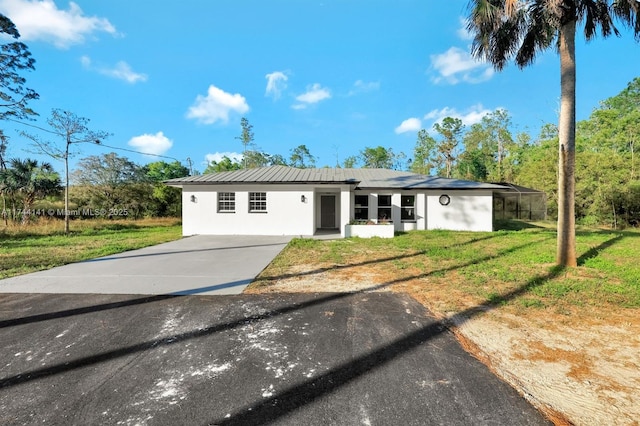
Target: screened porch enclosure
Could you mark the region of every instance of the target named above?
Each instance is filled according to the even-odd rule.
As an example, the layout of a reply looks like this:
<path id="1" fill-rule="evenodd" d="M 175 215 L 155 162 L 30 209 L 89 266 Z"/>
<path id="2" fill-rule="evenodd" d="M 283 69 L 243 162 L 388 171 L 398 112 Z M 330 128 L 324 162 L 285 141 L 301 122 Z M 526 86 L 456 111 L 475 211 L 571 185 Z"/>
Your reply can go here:
<path id="1" fill-rule="evenodd" d="M 494 220 L 516 219 L 533 221 L 540 220 L 545 220 L 547 216 L 546 199 L 546 194 L 542 191 L 502 182 L 497 184 L 507 187 L 504 191 L 494 191 L 493 202 L 493 208 Z"/>

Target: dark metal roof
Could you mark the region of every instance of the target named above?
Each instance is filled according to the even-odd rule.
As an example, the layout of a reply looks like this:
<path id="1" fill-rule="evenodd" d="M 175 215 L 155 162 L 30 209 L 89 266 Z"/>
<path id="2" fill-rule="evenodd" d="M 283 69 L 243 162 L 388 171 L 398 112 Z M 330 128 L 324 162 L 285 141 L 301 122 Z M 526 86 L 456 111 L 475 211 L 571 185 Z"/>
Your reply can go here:
<path id="1" fill-rule="evenodd" d="M 518 185 L 506 182 L 500 182 L 494 184 L 504 187 L 502 192 L 513 192 L 527 194 L 541 194 L 545 192 L 543 191 L 525 187 Z"/>
<path id="2" fill-rule="evenodd" d="M 404 171 L 399 171 L 384 169 L 369 169 L 315 168 L 301 169 L 283 166 L 272 166 L 268 167 L 223 172 L 173 179 L 164 182 L 168 185 L 177 186 L 189 185 L 210 184 L 353 184 L 362 189 L 381 189 L 385 188 L 404 189 L 478 189 L 505 190 L 506 188 L 500 185 L 464 180 L 427 176 Z"/>

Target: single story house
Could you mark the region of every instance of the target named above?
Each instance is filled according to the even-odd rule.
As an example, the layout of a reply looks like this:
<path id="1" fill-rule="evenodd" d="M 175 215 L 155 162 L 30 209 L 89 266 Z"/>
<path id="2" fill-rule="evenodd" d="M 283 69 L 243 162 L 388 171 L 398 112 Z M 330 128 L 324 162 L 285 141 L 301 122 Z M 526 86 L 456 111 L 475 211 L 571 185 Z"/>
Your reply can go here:
<path id="1" fill-rule="evenodd" d="M 293 235 L 310 236 L 325 230 L 334 230 L 344 237 L 348 235 L 346 225 L 355 222 L 391 222 L 395 231 L 444 229 L 448 230 L 493 231 L 493 192 L 506 189 L 500 185 L 464 180 L 419 175 L 411 172 L 382 169 L 360 169 L 326 168 L 302 169 L 283 166 L 266 167 L 193 176 L 168 180 L 164 184 L 182 188 L 183 214 L 183 235 L 207 234 L 216 235 Z"/>

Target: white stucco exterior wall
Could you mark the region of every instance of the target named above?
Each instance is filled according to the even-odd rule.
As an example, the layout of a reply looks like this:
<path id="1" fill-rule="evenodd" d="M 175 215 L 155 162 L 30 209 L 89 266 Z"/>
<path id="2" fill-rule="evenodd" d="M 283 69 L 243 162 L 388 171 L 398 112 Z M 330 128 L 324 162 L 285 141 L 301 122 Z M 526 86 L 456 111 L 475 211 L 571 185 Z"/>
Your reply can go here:
<path id="1" fill-rule="evenodd" d="M 436 192 L 434 191 L 427 192 L 426 212 L 427 224 L 427 229 L 432 230 L 439 229 L 469 231 L 487 231 L 489 232 L 493 230 L 493 217 L 492 213 L 493 201 L 492 191 L 466 191 L 444 190 Z M 444 194 L 450 196 L 450 204 L 446 206 L 441 205 L 439 201 L 439 197 Z"/>
<path id="2" fill-rule="evenodd" d="M 183 210 L 183 235 L 297 235 L 313 235 L 315 230 L 314 214 L 315 206 L 314 187 L 307 185 L 185 185 L 182 192 Z M 267 212 L 249 212 L 249 192 L 267 192 Z M 235 213 L 218 212 L 218 192 L 235 192 Z M 190 199 L 195 196 L 195 202 Z M 306 198 L 302 203 L 302 196 Z"/>
<path id="3" fill-rule="evenodd" d="M 183 190 L 183 235 L 289 235 L 312 236 L 321 226 L 321 197 L 327 194 L 335 197 L 335 226 L 345 237 L 345 227 L 354 216 L 354 192 L 350 185 L 329 186 L 308 184 L 290 185 L 269 184 L 265 185 L 184 185 Z M 403 191 L 372 190 L 358 191 L 358 195 L 369 195 L 369 219 L 377 219 L 378 199 L 379 194 L 392 195 L 392 218 L 396 232 L 416 229 L 439 229 L 473 231 L 493 231 L 493 196 L 490 190 Z M 403 223 L 401 219 L 401 194 L 415 195 L 415 222 Z M 267 212 L 249 212 L 249 192 L 267 192 Z M 235 212 L 218 212 L 218 192 L 235 192 Z M 441 194 L 448 194 L 451 200 L 449 205 L 443 206 L 438 202 Z"/>
<path id="4" fill-rule="evenodd" d="M 400 206 L 401 200 L 401 193 L 391 193 L 391 201 L 392 205 L 391 210 L 392 211 L 391 218 L 393 222 L 394 226 L 394 231 L 404 231 L 404 227 L 401 221 L 401 210 Z"/>
<path id="5" fill-rule="evenodd" d="M 349 187 L 342 187 L 340 194 L 340 222 L 339 226 L 341 237 L 345 237 L 346 228 L 344 227 L 349 223 L 353 204 L 352 201 L 352 192 Z"/>
<path id="6" fill-rule="evenodd" d="M 416 216 L 417 224 L 416 229 L 423 230 L 427 229 L 426 206 L 426 194 L 423 192 L 418 192 L 416 198 Z"/>

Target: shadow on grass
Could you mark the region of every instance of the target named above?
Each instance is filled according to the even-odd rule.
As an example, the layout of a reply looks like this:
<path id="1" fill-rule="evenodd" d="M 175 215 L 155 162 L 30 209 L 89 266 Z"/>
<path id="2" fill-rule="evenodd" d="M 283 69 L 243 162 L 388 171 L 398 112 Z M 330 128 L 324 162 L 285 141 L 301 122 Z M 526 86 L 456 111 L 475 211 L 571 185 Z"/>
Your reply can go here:
<path id="1" fill-rule="evenodd" d="M 354 381 L 373 370 L 382 367 L 416 347 L 447 331 L 450 321 L 440 320 L 405 335 L 388 344 L 336 366 L 324 373 L 238 409 L 223 418 L 212 419 L 210 424 L 229 425 L 263 424 L 276 421 L 330 393 Z M 0 388 L 8 388 L 85 367 L 99 364 L 122 357 L 158 348 L 167 347 L 217 333 L 226 331 L 309 307 L 349 297 L 352 293 L 338 293 L 275 309 L 259 315 L 243 316 L 224 322 L 159 339 L 151 340 L 109 351 L 27 371 L 0 379 Z M 454 323 L 460 325 L 506 301 L 514 300 L 540 285 L 559 276 L 565 269 L 560 266 L 553 266 L 548 272 L 531 278 L 517 288 L 462 311 L 453 317 Z M 391 281 L 363 290 L 369 291 L 391 286 L 400 282 L 426 277 L 430 275 L 459 269 L 471 264 L 476 264 L 497 258 L 519 250 L 537 242 L 532 242 L 504 250 L 495 255 L 487 256 L 457 265 Z M 116 303 L 78 309 L 69 311 L 69 315 L 73 315 L 124 306 Z M 616 242 L 608 241 L 593 249 L 597 252 Z M 157 298 L 149 298 L 148 302 L 140 299 L 129 304 L 144 303 L 161 300 Z M 54 313 L 50 319 L 67 316 L 63 313 Z"/>
<path id="2" fill-rule="evenodd" d="M 626 236 L 622 234 L 617 234 L 599 245 L 591 248 L 580 256 L 578 257 L 577 262 L 578 266 L 583 266 L 588 260 L 596 257 L 603 251 L 617 243 L 621 241 Z"/>
<path id="3" fill-rule="evenodd" d="M 596 234 L 597 235 L 620 235 L 626 237 L 634 238 L 640 237 L 640 232 L 636 230 L 620 230 L 598 229 L 576 229 L 576 236 L 587 236 Z"/>
<path id="4" fill-rule="evenodd" d="M 55 238 L 58 237 L 80 237 L 109 235 L 119 231 L 124 231 L 134 233 L 142 232 L 160 228 L 164 229 L 178 226 L 180 224 L 158 224 L 150 225 L 131 223 L 107 223 L 95 224 L 84 229 L 72 229 L 68 235 L 61 229 L 44 232 L 29 231 L 28 227 L 24 229 L 20 229 L 18 232 L 5 229 L 0 229 L 0 241 L 18 242 L 25 239 L 30 239 L 30 241 L 24 243 L 24 247 L 33 244 L 34 240 Z M 21 247 L 20 244 L 15 247 Z"/>
<path id="5" fill-rule="evenodd" d="M 316 269 L 309 271 L 286 274 L 261 278 L 257 280 L 257 288 L 268 286 L 269 282 L 283 279 L 313 275 L 318 274 L 332 270 L 339 270 L 375 264 L 398 260 L 402 260 L 430 254 L 428 249 L 426 250 L 421 250 L 415 253 L 398 255 L 384 258 L 368 260 L 356 263 L 352 263 L 341 265 L 333 265 Z M 473 238 L 467 241 L 439 248 L 445 250 L 454 247 L 458 247 L 496 238 L 495 234 Z M 306 244 L 306 241 L 316 242 L 313 240 L 300 239 L 292 241 L 293 245 L 302 244 Z"/>
<path id="6" fill-rule="evenodd" d="M 500 220 L 496 219 L 498 220 L 494 220 L 494 230 L 498 231 L 502 230 L 509 231 L 519 231 L 525 229 L 548 229 L 544 227 L 533 223 L 515 219 L 509 220 Z"/>

